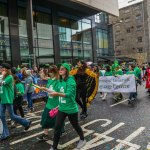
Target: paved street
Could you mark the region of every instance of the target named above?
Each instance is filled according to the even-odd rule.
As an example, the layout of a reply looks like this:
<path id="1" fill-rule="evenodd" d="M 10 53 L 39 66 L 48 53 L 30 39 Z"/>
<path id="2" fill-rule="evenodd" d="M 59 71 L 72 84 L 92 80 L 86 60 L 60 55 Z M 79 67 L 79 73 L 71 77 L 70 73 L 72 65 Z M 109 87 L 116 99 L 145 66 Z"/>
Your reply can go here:
<path id="1" fill-rule="evenodd" d="M 114 103 L 111 94 L 109 94 L 106 101 L 103 101 L 98 98 L 98 95 L 89 109 L 88 114 L 89 114 L 88 118 L 84 121 L 80 121 L 81 126 L 84 130 L 87 142 L 87 145 L 82 149 L 84 150 L 88 149 L 95 150 L 109 150 L 114 149 L 118 150 L 122 149 L 129 150 L 146 150 L 147 143 L 150 141 L 150 98 L 144 88 L 143 84 L 138 90 L 138 98 L 137 102 L 134 107 L 129 107 L 127 102 L 118 105 L 113 107 L 109 107 Z M 32 126 L 29 131 L 23 133 L 23 128 L 19 126 L 15 129 L 10 129 L 12 136 L 9 140 L 4 142 L 0 143 L 0 150 L 7 150 L 11 149 L 16 150 L 48 150 L 52 142 L 53 130 L 50 130 L 49 138 L 50 140 L 46 142 L 40 142 L 35 138 L 43 133 L 40 127 L 40 119 L 41 113 L 45 103 L 41 102 L 36 107 L 35 113 L 27 115 L 27 118 L 33 121 Z M 71 150 L 75 149 L 78 139 L 76 134 L 67 120 L 66 121 L 66 130 L 65 134 L 61 138 L 59 148 L 66 150 Z M 127 95 L 124 96 L 127 97 Z"/>

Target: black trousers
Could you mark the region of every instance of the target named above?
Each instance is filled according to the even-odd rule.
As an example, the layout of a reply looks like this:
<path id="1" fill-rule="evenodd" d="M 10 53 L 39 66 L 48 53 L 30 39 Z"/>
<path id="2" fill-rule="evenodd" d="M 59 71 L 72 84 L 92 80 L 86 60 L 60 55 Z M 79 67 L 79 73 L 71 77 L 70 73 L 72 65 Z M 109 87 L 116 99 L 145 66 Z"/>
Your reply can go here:
<path id="1" fill-rule="evenodd" d="M 81 108 L 82 108 L 82 112 L 85 113 L 87 113 L 87 96 L 86 98 L 87 92 L 87 87 L 84 85 L 80 86 L 77 86 L 76 97 L 76 101 Z"/>
<path id="2" fill-rule="evenodd" d="M 19 110 L 21 117 L 24 118 L 24 112 L 22 107 L 23 97 L 21 96 L 19 96 L 15 98 L 13 106 L 15 116 L 16 114 L 17 116 L 17 110 Z"/>
<path id="3" fill-rule="evenodd" d="M 81 140 L 84 140 L 84 137 L 82 129 L 79 124 L 78 121 L 78 113 L 71 114 L 67 114 L 63 112 L 59 111 L 58 112 L 56 119 L 54 134 L 53 144 L 53 148 L 56 149 L 57 149 L 57 148 L 59 141 L 61 133 L 61 130 L 62 128 L 66 117 L 68 116 L 68 118 L 71 124 L 76 131 L 80 137 Z"/>

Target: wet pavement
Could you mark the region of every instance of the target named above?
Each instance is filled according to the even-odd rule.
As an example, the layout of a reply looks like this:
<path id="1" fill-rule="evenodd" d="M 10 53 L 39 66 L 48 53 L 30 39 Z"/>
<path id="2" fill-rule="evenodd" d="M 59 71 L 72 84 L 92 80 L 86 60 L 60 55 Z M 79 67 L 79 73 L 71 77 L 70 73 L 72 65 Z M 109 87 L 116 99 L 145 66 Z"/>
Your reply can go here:
<path id="1" fill-rule="evenodd" d="M 150 140 L 150 98 L 148 94 L 144 88 L 144 85 L 138 87 L 138 97 L 134 107 L 128 106 L 128 101 L 113 107 L 109 106 L 115 103 L 112 98 L 112 94 L 108 94 L 106 101 L 102 101 L 98 94 L 92 104 L 88 109 L 88 117 L 84 120 L 80 120 L 80 124 L 84 131 L 87 142 L 86 146 L 82 150 L 90 149 L 91 150 L 109 150 L 113 149 L 118 150 L 122 149 L 123 150 L 146 150 L 147 145 Z M 25 116 L 32 121 L 32 125 L 28 132 L 24 132 L 24 128 L 18 125 L 15 129 L 10 129 L 11 135 L 10 139 L 6 141 L 0 142 L 0 150 L 49 150 L 51 146 L 53 134 L 53 130 L 49 130 L 49 141 L 45 142 L 39 142 L 36 138 L 41 135 L 43 131 L 40 126 L 40 119 L 42 111 L 44 108 L 44 102 L 40 102 L 36 104 L 34 113 L 29 113 Z M 78 137 L 76 133 L 73 129 L 67 119 L 65 129 L 66 131 L 63 135 L 60 140 L 59 147 L 61 149 L 67 150 L 71 150 L 75 149 L 78 141 Z M 128 94 L 124 94 L 124 99 L 128 98 Z"/>

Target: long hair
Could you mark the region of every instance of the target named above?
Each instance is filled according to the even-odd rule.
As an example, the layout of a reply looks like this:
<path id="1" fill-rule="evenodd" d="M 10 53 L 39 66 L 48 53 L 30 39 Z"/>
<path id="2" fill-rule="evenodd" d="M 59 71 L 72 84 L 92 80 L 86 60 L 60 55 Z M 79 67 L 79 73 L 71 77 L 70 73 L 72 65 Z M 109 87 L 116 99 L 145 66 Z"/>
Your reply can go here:
<path id="1" fill-rule="evenodd" d="M 59 75 L 58 68 L 54 65 L 52 65 L 48 71 L 48 73 L 54 73 L 54 77 L 57 79 L 59 79 Z"/>
<path id="2" fill-rule="evenodd" d="M 60 76 L 60 80 L 62 83 L 62 78 L 64 81 L 68 81 L 67 80 L 69 76 L 69 72 L 66 68 L 66 75 L 64 79 L 63 79 L 61 75 Z"/>
<path id="3" fill-rule="evenodd" d="M 79 74 L 83 75 L 84 74 L 87 67 L 87 64 L 82 60 L 80 61 L 82 65 L 82 67 L 78 68 L 77 74 Z"/>
<path id="4" fill-rule="evenodd" d="M 4 79 L 9 75 L 11 75 L 11 70 L 10 69 L 6 69 L 6 73 L 3 78 Z"/>
<path id="5" fill-rule="evenodd" d="M 21 83 L 21 81 L 18 76 L 15 75 L 14 78 L 15 83 L 18 84 L 16 83 Z"/>

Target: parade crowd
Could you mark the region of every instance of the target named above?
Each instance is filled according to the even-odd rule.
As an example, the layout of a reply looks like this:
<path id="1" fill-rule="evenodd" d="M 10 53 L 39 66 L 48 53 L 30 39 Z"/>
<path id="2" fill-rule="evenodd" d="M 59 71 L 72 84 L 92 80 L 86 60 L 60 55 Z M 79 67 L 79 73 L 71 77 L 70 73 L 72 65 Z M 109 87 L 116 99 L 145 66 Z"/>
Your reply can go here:
<path id="1" fill-rule="evenodd" d="M 80 149 L 85 146 L 86 142 L 83 131 L 79 124 L 78 119 L 78 115 L 81 119 L 85 119 L 88 117 L 87 108 L 87 104 L 91 104 L 91 99 L 93 100 L 97 93 L 99 99 L 108 100 L 107 97 L 108 93 L 104 92 L 98 93 L 98 82 L 99 77 L 104 76 L 120 76 L 126 74 L 132 74 L 135 76 L 136 86 L 136 90 L 140 84 L 141 85 L 142 81 L 146 80 L 146 87 L 148 90 L 150 97 L 150 64 L 144 64 L 140 66 L 135 63 L 124 63 L 120 64 L 116 60 L 112 65 L 104 64 L 106 65 L 88 64 L 80 59 L 75 66 L 67 63 L 63 63 L 58 65 L 51 64 L 46 64 L 39 68 L 35 66 L 32 68 L 26 66 L 16 67 L 12 67 L 8 64 L 4 63 L 0 65 L 0 118 L 3 125 L 3 132 L 0 137 L 0 141 L 6 140 L 11 136 L 9 132 L 7 119 L 10 118 L 11 125 L 15 127 L 18 124 L 22 125 L 26 131 L 32 126 L 32 122 L 25 118 L 25 114 L 34 112 L 33 93 L 37 94 L 42 91 L 45 95 L 43 98 L 45 102 L 45 109 L 44 107 L 41 119 L 41 126 L 44 131 L 44 133 L 37 138 L 40 141 L 45 141 L 49 140 L 48 132 L 50 128 L 54 128 L 53 144 L 50 150 L 56 150 L 61 136 L 65 131 L 65 120 L 67 116 L 72 126 L 80 137 L 80 139 L 77 145 L 77 149 Z M 128 105 L 133 105 L 138 95 L 137 91 L 129 93 Z M 113 94 L 113 98 L 116 103 L 123 100 L 123 94 L 118 92 Z M 38 84 L 39 80 L 44 82 L 46 86 Z M 79 116 L 78 114 L 79 112 L 78 105 L 80 106 L 81 110 Z M 22 106 L 26 101 L 26 109 Z M 7 109 L 8 115 L 6 112 Z"/>

